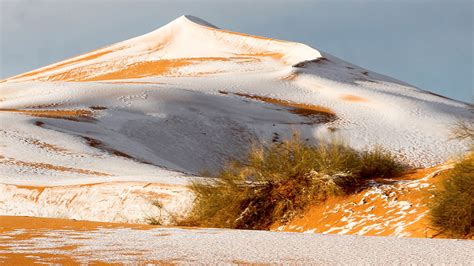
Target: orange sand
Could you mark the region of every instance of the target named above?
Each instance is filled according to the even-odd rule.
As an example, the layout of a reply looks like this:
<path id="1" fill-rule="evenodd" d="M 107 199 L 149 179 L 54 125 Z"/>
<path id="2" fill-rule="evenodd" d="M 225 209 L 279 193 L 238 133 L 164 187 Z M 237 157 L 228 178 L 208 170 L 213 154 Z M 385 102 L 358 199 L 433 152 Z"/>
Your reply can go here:
<path id="1" fill-rule="evenodd" d="M 273 98 L 262 96 L 245 94 L 243 93 L 233 93 L 236 95 L 243 97 L 257 100 L 277 105 L 290 108 L 290 112 L 306 117 L 316 115 L 321 115 L 325 117 L 327 121 L 323 122 L 328 122 L 333 120 L 336 118 L 336 114 L 332 110 L 328 108 L 316 105 L 307 104 L 294 102 Z"/>
<path id="2" fill-rule="evenodd" d="M 347 101 L 358 102 L 364 102 L 368 101 L 364 98 L 357 96 L 349 94 L 344 94 L 346 95 L 342 95 L 340 98 Z"/>
<path id="3" fill-rule="evenodd" d="M 11 158 L 6 158 L 2 156 L 0 159 L 0 164 L 7 164 L 14 165 L 31 168 L 44 169 L 57 171 L 64 172 L 78 173 L 83 174 L 101 176 L 110 176 L 109 174 L 101 172 L 90 170 L 61 166 L 38 162 L 30 162 L 18 160 Z"/>
<path id="4" fill-rule="evenodd" d="M 393 206 L 389 206 L 389 203 L 378 195 L 371 195 L 364 198 L 365 191 L 356 194 L 343 197 L 336 197 L 328 199 L 325 203 L 310 207 L 306 213 L 295 219 L 285 226 L 284 231 L 293 231 L 300 232 L 310 230 L 314 230 L 314 232 L 324 232 L 331 229 L 348 225 L 349 220 L 357 222 L 357 224 L 344 234 L 362 234 L 368 236 L 390 236 L 394 235 L 398 222 L 402 222 L 406 225 L 402 232 L 408 234 L 409 237 L 442 237 L 435 229 L 430 226 L 427 214 L 428 209 L 426 200 L 429 196 L 429 192 L 433 185 L 442 180 L 444 175 L 440 174 L 427 179 L 426 183 L 431 185 L 425 188 L 409 187 L 398 184 L 391 185 L 388 191 L 384 191 L 391 201 L 405 201 L 410 203 L 412 207 L 406 211 L 406 216 L 402 217 Z M 413 171 L 393 180 L 418 180 L 438 170 L 436 167 Z M 380 225 L 380 227 L 371 229 L 367 231 L 364 227 Z M 343 229 L 337 229 L 329 233 L 339 233 Z M 276 223 L 271 230 L 276 230 L 280 225 Z M 380 180 L 381 183 L 390 181 L 384 180 Z M 413 222 L 420 217 L 419 221 Z"/>
<path id="5" fill-rule="evenodd" d="M 126 65 L 116 70 L 113 69 L 109 72 L 95 76 L 91 76 L 90 71 L 94 69 L 102 69 L 104 68 L 102 64 L 97 64 L 88 66 L 83 69 L 73 69 L 69 71 L 60 72 L 49 76 L 44 80 L 76 81 L 80 82 L 95 81 L 101 81 L 123 79 L 127 79 L 140 78 L 154 76 L 167 76 L 172 75 L 173 71 L 181 67 L 203 62 L 212 61 L 231 61 L 229 60 L 247 61 L 253 58 L 247 57 L 233 57 L 229 58 L 219 57 L 200 57 L 196 58 L 163 59 L 154 61 L 144 61 Z"/>
<path id="6" fill-rule="evenodd" d="M 37 117 L 51 118 L 64 119 L 76 121 L 92 121 L 94 120 L 93 116 L 93 112 L 89 110 L 82 109 L 64 110 L 65 109 L 52 110 L 42 109 L 44 110 L 28 109 L 0 109 L 0 112 L 13 112 L 25 114 Z"/>
<path id="7" fill-rule="evenodd" d="M 22 229 L 26 229 L 26 231 L 16 235 L 13 235 L 13 239 L 0 240 L 0 251 L 4 251 L 0 254 L 0 263 L 3 265 L 31 265 L 41 261 L 47 261 L 51 263 L 65 265 L 79 265 L 79 262 L 69 255 L 56 254 L 52 251 L 50 252 L 46 249 L 40 253 L 8 253 L 9 247 L 1 245 L 20 240 L 26 240 L 44 236 L 50 230 L 90 231 L 96 230 L 99 228 L 119 228 L 124 227 L 145 230 L 157 227 L 146 225 L 136 225 L 116 223 L 107 223 L 71 220 L 65 219 L 42 218 L 18 216 L 0 216 L 0 235 L 15 230 Z M 58 250 L 69 251 L 74 250 L 78 246 L 63 246 Z M 92 262 L 91 265 L 112 265 L 104 262 Z"/>
<path id="8" fill-rule="evenodd" d="M 38 147 L 46 150 L 55 152 L 60 153 L 67 154 L 71 154 L 71 152 L 66 149 L 63 148 L 56 145 L 41 141 L 41 140 L 33 138 L 29 138 L 25 140 L 28 142 Z"/>
<path id="9" fill-rule="evenodd" d="M 58 69 L 62 67 L 68 66 L 72 64 L 89 60 L 95 59 L 102 56 L 110 53 L 114 51 L 111 50 L 104 50 L 102 51 L 92 52 L 77 56 L 67 60 L 62 63 L 57 64 L 48 66 L 44 68 L 31 71 L 14 77 L 11 79 L 17 79 L 25 77 L 28 77 L 40 74 L 46 72 Z M 89 54 L 88 56 L 83 56 L 86 55 Z"/>

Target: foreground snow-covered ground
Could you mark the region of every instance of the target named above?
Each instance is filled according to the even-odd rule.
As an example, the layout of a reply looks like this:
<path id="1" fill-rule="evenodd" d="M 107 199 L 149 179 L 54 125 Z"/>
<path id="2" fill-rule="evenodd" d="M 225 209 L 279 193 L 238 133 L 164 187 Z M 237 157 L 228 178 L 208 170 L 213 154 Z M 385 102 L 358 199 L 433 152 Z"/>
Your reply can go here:
<path id="1" fill-rule="evenodd" d="M 203 170 L 217 171 L 228 159 L 243 157 L 252 142 L 271 143 L 290 137 L 293 131 L 299 131 L 305 141 L 316 143 L 332 134 L 338 135 L 354 148 L 363 149 L 376 145 L 383 146 L 411 165 L 424 167 L 442 163 L 465 150 L 468 144 L 450 139 L 450 131 L 458 120 L 472 119 L 469 105 L 442 97 L 348 63 L 300 43 L 276 40 L 222 30 L 193 16 L 183 16 L 153 32 L 30 72 L 0 81 L 0 204 L 0 215 L 33 215 L 107 221 L 140 222 L 139 213 L 149 213 L 153 199 L 163 200 L 166 209 L 182 213 L 190 203 L 189 193 L 183 187 Z"/>
<path id="2" fill-rule="evenodd" d="M 255 263 L 314 264 L 344 264 L 348 265 L 363 264 L 463 264 L 468 265 L 474 263 L 474 241 L 464 240 L 428 239 L 380 237 L 344 236 L 313 234 L 289 233 L 279 233 L 263 231 L 230 230 L 214 229 L 142 227 L 119 224 L 111 224 L 38 218 L 18 217 L 0 217 L 0 262 L 13 264 L 24 263 L 95 263 L 99 262 L 144 264 L 149 263 L 163 264 L 212 263 L 240 264 Z"/>

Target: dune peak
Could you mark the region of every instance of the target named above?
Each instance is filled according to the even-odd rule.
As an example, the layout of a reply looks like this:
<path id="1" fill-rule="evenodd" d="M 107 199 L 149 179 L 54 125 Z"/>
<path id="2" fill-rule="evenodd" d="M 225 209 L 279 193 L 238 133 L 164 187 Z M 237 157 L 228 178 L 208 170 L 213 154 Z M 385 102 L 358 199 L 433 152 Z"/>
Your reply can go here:
<path id="1" fill-rule="evenodd" d="M 198 17 L 191 15 L 183 15 L 177 19 L 182 19 L 192 23 L 207 27 L 216 28 L 214 29 L 219 29 L 218 27 Z"/>

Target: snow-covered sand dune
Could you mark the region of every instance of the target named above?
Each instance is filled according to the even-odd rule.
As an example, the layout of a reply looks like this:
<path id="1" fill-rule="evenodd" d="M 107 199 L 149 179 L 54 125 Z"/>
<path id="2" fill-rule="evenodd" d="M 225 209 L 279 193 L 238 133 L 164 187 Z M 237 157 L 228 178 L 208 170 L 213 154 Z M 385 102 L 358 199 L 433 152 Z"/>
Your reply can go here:
<path id="1" fill-rule="evenodd" d="M 16 214 L 30 214 L 35 205 L 50 209 L 39 215 L 76 217 L 71 212 L 55 211 L 64 207 L 39 205 L 35 197 L 26 195 L 22 186 L 45 187 L 76 186 L 75 193 L 84 193 L 84 184 L 115 184 L 119 181 L 141 183 L 143 187 L 149 183 L 182 186 L 205 170 L 215 171 L 231 158 L 242 158 L 251 143 L 278 141 L 290 136 L 293 131 L 300 131 L 303 139 L 313 143 L 335 132 L 355 148 L 362 149 L 378 144 L 387 148 L 411 165 L 424 167 L 442 163 L 466 149 L 467 145 L 450 139 L 450 131 L 457 120 L 472 119 L 468 104 L 445 98 L 351 64 L 303 44 L 254 36 L 222 30 L 196 17 L 183 16 L 153 32 L 11 78 L 0 81 L 0 189 L 8 192 L 1 198 L 0 214 Z M 95 193 L 86 206 L 93 208 L 93 203 L 115 199 L 107 215 L 81 209 L 81 219 L 111 221 L 137 221 L 136 213 L 129 217 L 111 218 L 127 202 L 107 193 Z M 183 202 L 189 202 L 189 196 L 183 196 Z M 72 196 L 68 200 L 78 200 Z"/>

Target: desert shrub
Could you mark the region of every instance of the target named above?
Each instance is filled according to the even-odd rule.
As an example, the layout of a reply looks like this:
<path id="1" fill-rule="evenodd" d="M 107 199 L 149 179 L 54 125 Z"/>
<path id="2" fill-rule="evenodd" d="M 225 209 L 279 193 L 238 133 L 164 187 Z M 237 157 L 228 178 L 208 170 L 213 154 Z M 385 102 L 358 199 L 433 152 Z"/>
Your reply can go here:
<path id="1" fill-rule="evenodd" d="M 265 147 L 260 146 L 252 148 L 245 162 L 231 162 L 207 182 L 195 182 L 190 187 L 196 196 L 193 209 L 188 217 L 180 224 L 187 225 L 213 227 L 222 227 L 248 229 L 266 229 L 275 222 L 285 223 L 304 211 L 309 204 L 322 202 L 331 196 L 345 194 L 355 190 L 362 184 L 364 179 L 379 175 L 387 177 L 399 172 L 402 167 L 389 153 L 378 149 L 366 152 L 358 152 L 335 140 L 329 143 L 316 146 L 309 145 L 300 141 L 297 135 L 293 139 Z"/>
<path id="2" fill-rule="evenodd" d="M 459 120 L 453 128 L 451 134 L 454 139 L 462 140 L 466 140 L 470 142 L 471 143 L 471 147 L 474 146 L 474 108 L 473 106 L 470 110 L 471 114 L 471 119 L 467 120 Z"/>
<path id="3" fill-rule="evenodd" d="M 190 188 L 196 193 L 196 199 L 193 211 L 187 221 L 188 225 L 195 225 L 211 227 L 224 227 L 248 229 L 266 229 L 275 221 L 286 222 L 302 211 L 309 203 L 324 201 L 328 196 L 344 194 L 346 189 L 359 182 L 353 174 L 358 156 L 356 152 L 344 145 L 335 142 L 317 147 L 310 146 L 301 142 L 296 138 L 266 147 L 254 147 L 248 155 L 246 162 L 233 162 L 229 164 L 208 183 L 193 183 Z"/>
<path id="4" fill-rule="evenodd" d="M 147 224 L 154 225 L 163 225 L 178 224 L 181 219 L 182 219 L 181 215 L 178 214 L 173 211 L 168 210 L 164 204 L 161 200 L 154 200 L 149 203 L 157 209 L 158 209 L 158 214 L 155 214 L 157 213 L 153 211 L 149 212 L 154 214 L 152 214 L 146 215 L 144 220 Z"/>
<path id="5" fill-rule="evenodd" d="M 405 168 L 405 166 L 395 159 L 393 155 L 388 151 L 379 146 L 377 146 L 369 151 L 365 151 L 360 153 L 360 159 L 359 166 L 360 176 L 365 178 L 382 177 L 391 177 L 396 176 L 402 173 Z"/>
<path id="6" fill-rule="evenodd" d="M 471 151 L 467 156 L 456 164 L 453 169 L 449 171 L 441 186 L 434 192 L 434 196 L 430 206 L 430 211 L 431 221 L 433 225 L 441 229 L 447 235 L 453 237 L 466 237 L 474 233 L 474 152 Z"/>
<path id="7" fill-rule="evenodd" d="M 466 139 L 472 142 L 474 141 L 474 125 L 473 123 L 463 122 L 458 122 L 458 123 L 454 129 L 452 134 L 454 138 L 459 139 Z"/>

